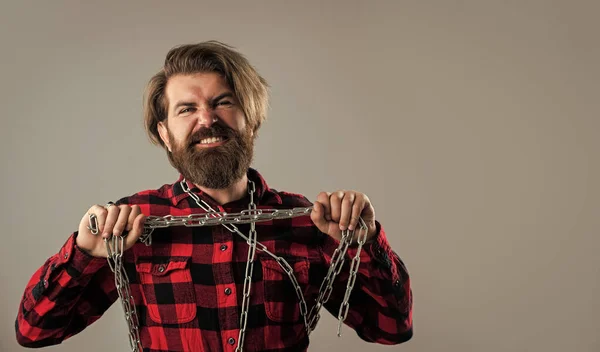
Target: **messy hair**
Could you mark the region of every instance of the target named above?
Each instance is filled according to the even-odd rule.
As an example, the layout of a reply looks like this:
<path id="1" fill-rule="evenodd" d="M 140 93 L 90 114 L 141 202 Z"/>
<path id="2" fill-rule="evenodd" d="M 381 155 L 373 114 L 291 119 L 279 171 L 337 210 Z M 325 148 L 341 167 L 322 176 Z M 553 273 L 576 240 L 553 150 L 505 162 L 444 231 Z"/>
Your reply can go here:
<path id="1" fill-rule="evenodd" d="M 181 74 L 207 73 L 212 72 L 222 75 L 238 100 L 245 116 L 247 125 L 251 128 L 255 135 L 266 118 L 266 114 L 268 107 L 268 84 L 264 78 L 260 76 L 256 70 L 243 55 L 227 44 L 216 41 L 208 41 L 200 43 L 180 45 L 171 49 L 167 54 L 162 69 L 151 78 L 147 85 L 144 97 L 144 124 L 149 137 L 152 142 L 165 148 L 165 144 L 160 137 L 158 130 L 159 122 L 166 120 L 168 103 L 165 94 L 165 88 L 170 77 Z"/>

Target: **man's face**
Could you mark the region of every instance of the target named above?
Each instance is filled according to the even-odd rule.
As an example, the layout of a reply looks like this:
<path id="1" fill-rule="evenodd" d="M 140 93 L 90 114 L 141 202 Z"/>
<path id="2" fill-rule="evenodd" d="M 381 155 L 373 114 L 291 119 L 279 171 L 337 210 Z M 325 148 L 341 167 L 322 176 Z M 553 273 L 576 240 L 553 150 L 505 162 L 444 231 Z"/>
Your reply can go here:
<path id="1" fill-rule="evenodd" d="M 245 174 L 252 161 L 253 155 L 253 133 L 247 126 L 245 116 L 233 92 L 221 75 L 214 73 L 198 73 L 190 75 L 177 75 L 170 78 L 165 89 L 167 101 L 167 119 L 159 124 L 159 131 L 161 138 L 171 152 L 175 166 L 185 178 L 197 185 L 213 189 L 222 189 L 230 186 Z"/>

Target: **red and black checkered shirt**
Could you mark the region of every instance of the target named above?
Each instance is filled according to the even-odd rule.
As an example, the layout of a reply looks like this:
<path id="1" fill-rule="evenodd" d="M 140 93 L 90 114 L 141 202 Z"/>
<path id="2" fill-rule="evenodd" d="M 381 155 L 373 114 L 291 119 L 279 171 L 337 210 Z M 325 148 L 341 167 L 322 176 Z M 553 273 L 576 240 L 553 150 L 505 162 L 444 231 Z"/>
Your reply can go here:
<path id="1" fill-rule="evenodd" d="M 248 246 L 244 240 L 221 226 L 188 227 L 178 226 L 153 231 L 151 246 L 138 243 L 125 253 L 123 260 L 140 322 L 140 338 L 145 351 L 234 351 L 237 345 Z M 26 287 L 16 319 L 16 337 L 21 345 L 31 347 L 53 346 L 78 333 L 98 319 L 118 298 L 113 274 L 105 259 L 91 257 L 77 247 L 74 232 L 58 253 L 50 257 L 35 273 Z M 364 246 L 354 289 L 349 301 L 351 309 L 344 323 L 353 328 L 362 340 L 381 344 L 398 344 L 412 338 L 412 294 L 408 273 L 398 255 L 391 249 L 381 224 L 377 223 L 377 234 L 374 240 Z M 287 275 L 273 258 L 257 250 L 244 345 L 245 351 L 306 351 L 309 342 L 294 289 Z M 316 302 L 320 286 L 330 265 L 331 256 L 340 242 L 318 231 L 308 215 L 296 218 L 256 223 L 258 240 L 272 252 L 289 262 L 303 291 L 309 310 Z M 123 198 L 116 204 L 140 205 L 143 214 L 157 216 L 173 215 L 178 216 L 204 212 L 181 186 L 182 176 L 178 182 Z M 250 169 L 247 176 L 256 183 L 255 202 L 258 208 L 281 209 L 313 206 L 304 196 L 270 189 L 256 170 Z M 349 262 L 356 252 L 351 246 L 344 268 L 336 278 L 331 296 L 324 308 L 337 317 L 344 294 L 349 273 Z M 214 209 L 231 213 L 248 209 L 249 197 L 221 206 L 189 182 L 188 187 Z M 236 225 L 244 234 L 249 232 L 249 224 Z"/>

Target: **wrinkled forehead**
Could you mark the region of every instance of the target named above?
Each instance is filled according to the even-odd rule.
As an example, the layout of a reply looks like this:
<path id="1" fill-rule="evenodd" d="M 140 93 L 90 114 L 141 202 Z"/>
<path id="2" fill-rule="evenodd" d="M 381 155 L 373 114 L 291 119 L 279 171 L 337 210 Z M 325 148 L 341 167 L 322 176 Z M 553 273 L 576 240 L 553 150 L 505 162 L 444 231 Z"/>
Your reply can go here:
<path id="1" fill-rule="evenodd" d="M 220 95 L 228 92 L 233 94 L 233 91 L 223 76 L 217 73 L 210 72 L 208 73 L 182 74 L 174 75 L 168 79 L 165 89 L 166 105 L 168 109 L 175 101 L 183 99 L 201 101 L 209 101 Z"/>

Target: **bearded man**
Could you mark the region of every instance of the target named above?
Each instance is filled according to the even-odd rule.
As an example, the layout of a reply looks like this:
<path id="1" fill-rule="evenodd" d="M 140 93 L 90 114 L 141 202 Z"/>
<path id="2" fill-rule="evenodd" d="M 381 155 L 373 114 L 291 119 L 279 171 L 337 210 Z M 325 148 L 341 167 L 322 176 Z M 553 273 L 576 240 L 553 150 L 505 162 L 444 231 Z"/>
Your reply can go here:
<path id="1" fill-rule="evenodd" d="M 320 192 L 313 204 L 304 196 L 271 188 L 258 171 L 252 168 L 254 142 L 268 108 L 268 84 L 242 54 L 226 44 L 210 41 L 175 47 L 168 52 L 163 67 L 149 82 L 144 101 L 145 125 L 150 138 L 165 149 L 170 163 L 181 173 L 177 181 L 152 190 L 145 190 L 106 205 L 94 205 L 88 209 L 66 243 L 35 272 L 26 287 L 16 319 L 16 338 L 21 345 L 31 347 L 53 346 L 79 333 L 98 319 L 119 297 L 113 269 L 107 260 L 109 256 L 105 240 L 122 238 L 123 268 L 128 278 L 138 338 L 132 348 L 145 351 L 306 351 L 309 345 L 308 310 L 323 302 L 323 307 L 337 317 L 344 304 L 350 305 L 344 322 L 366 342 L 390 345 L 408 341 L 412 336 L 412 293 L 408 273 L 399 256 L 392 250 L 368 197 L 362 193 L 350 190 Z M 151 243 L 139 241 L 149 217 L 184 216 L 212 213 L 238 213 L 248 209 L 288 209 L 310 208 L 310 215 L 234 226 L 176 226 L 154 230 Z M 345 260 L 325 301 L 321 285 L 332 265 L 333 255 L 346 231 L 367 232 L 364 245 L 349 244 Z M 346 285 L 351 276 L 349 264 L 361 247 L 352 293 L 345 303 Z M 251 233 L 260 246 L 248 275 L 250 241 L 241 236 Z"/>

